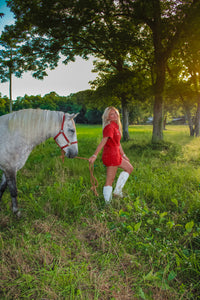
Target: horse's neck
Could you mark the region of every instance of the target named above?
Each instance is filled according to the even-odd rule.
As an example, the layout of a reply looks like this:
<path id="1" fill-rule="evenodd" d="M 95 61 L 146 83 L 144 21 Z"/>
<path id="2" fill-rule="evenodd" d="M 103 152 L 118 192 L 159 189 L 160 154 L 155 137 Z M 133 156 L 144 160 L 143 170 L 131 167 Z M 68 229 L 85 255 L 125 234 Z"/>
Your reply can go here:
<path id="1" fill-rule="evenodd" d="M 33 135 L 30 137 L 29 135 L 28 139 L 31 139 L 30 143 L 34 145 L 34 146 L 48 139 L 57 135 L 61 128 L 63 114 L 62 112 L 50 111 L 45 111 L 44 114 L 40 120 L 39 119 L 35 129 L 34 131 L 33 129 Z"/>
<path id="2" fill-rule="evenodd" d="M 60 131 L 63 118 L 63 113 L 61 112 L 51 111 L 47 111 L 47 115 L 46 119 L 44 123 L 47 123 L 44 126 L 46 132 L 45 135 L 45 139 L 47 139 L 51 137 L 55 137 L 58 133 Z"/>

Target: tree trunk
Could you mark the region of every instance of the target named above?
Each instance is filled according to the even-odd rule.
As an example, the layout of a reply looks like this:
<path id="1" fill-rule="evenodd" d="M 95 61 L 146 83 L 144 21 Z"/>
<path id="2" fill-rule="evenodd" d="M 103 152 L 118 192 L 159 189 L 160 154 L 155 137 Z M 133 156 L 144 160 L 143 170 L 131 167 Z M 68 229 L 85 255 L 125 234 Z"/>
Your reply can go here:
<path id="1" fill-rule="evenodd" d="M 195 126 L 194 133 L 195 131 L 195 136 L 199 136 L 200 134 L 200 99 L 199 99 L 197 107 L 197 109 L 195 121 Z"/>
<path id="2" fill-rule="evenodd" d="M 122 101 L 122 121 L 123 135 L 123 139 L 124 141 L 128 141 L 130 137 L 129 134 L 128 129 L 129 123 L 129 119 L 128 106 L 126 102 L 124 101 Z"/>
<path id="3" fill-rule="evenodd" d="M 167 118 L 167 116 L 164 117 L 163 126 L 163 130 L 166 130 Z"/>
<path id="4" fill-rule="evenodd" d="M 12 111 L 12 72 L 10 67 L 9 72 L 9 91 L 10 105 L 10 114 Z"/>
<path id="5" fill-rule="evenodd" d="M 162 140 L 163 140 L 163 94 L 165 82 L 166 65 L 166 61 L 165 57 L 161 54 L 161 50 L 160 50 L 155 53 L 156 59 L 155 57 L 156 67 L 156 80 L 154 86 L 154 93 L 155 97 L 154 104 L 154 111 L 153 128 L 152 143 L 157 143 Z"/>
<path id="6" fill-rule="evenodd" d="M 190 132 L 190 136 L 194 136 L 194 130 L 193 121 L 191 117 L 190 109 L 188 107 L 187 109 L 185 108 L 186 113 L 186 117 L 188 121 L 188 124 Z"/>
<path id="7" fill-rule="evenodd" d="M 155 82 L 153 79 L 154 93 L 154 111 L 153 128 L 152 143 L 157 143 L 163 139 L 163 94 L 165 82 L 166 64 L 169 53 L 163 45 L 162 23 L 161 12 L 161 0 L 152 0 L 153 9 L 153 13 L 154 21 L 150 23 L 153 35 L 153 40 L 155 60 Z"/>
<path id="8" fill-rule="evenodd" d="M 155 96 L 154 109 L 153 127 L 152 143 L 157 143 L 162 140 L 163 140 L 163 100 L 161 95 L 157 95 Z"/>
<path id="9" fill-rule="evenodd" d="M 187 104 L 187 100 L 186 102 L 181 94 L 180 93 L 180 98 L 183 104 L 183 105 L 185 112 L 188 123 L 189 128 L 190 132 L 190 136 L 194 136 L 194 130 L 193 121 L 191 115 L 190 108 Z"/>

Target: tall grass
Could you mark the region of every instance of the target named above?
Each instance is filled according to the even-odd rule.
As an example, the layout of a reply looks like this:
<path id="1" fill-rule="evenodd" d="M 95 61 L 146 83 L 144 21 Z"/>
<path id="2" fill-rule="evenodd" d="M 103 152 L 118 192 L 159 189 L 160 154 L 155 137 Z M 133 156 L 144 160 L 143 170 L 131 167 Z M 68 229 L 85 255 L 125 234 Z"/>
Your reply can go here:
<path id="1" fill-rule="evenodd" d="M 62 162 L 59 149 L 53 140 L 49 140 L 35 148 L 23 169 L 18 172 L 18 200 L 22 215 L 21 219 L 16 219 L 12 214 L 10 207 L 10 196 L 7 191 L 2 198 L 0 217 L 0 238 L 1 263 L 0 272 L 0 299 L 137 299 L 200 299 L 199 277 L 200 273 L 200 221 L 200 139 L 190 137 L 186 126 L 168 126 L 164 134 L 164 142 L 155 146 L 151 145 L 152 126 L 130 126 L 130 141 L 121 144 L 134 166 L 134 172 L 129 178 L 124 190 L 126 197 L 122 199 L 113 199 L 112 204 L 106 207 L 102 194 L 106 170 L 102 163 L 100 154 L 95 163 L 94 174 L 98 181 L 98 198 L 94 195 L 91 189 L 88 161 L 75 159 Z M 90 157 L 102 137 L 101 126 L 77 125 L 79 145 L 79 156 Z"/>

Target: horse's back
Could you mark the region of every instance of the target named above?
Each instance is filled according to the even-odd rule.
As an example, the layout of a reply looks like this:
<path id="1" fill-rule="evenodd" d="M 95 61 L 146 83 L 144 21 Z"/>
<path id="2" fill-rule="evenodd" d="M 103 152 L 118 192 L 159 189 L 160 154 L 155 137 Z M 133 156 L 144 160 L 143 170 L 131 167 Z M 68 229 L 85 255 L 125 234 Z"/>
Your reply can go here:
<path id="1" fill-rule="evenodd" d="M 0 149 L 2 145 L 5 141 L 7 137 L 8 131 L 8 115 L 2 115 L 4 116 L 0 116 Z"/>
<path id="2" fill-rule="evenodd" d="M 0 117 L 0 167 L 3 171 L 10 170 L 19 170 L 24 164 L 28 156 L 31 151 L 30 147 L 27 144 L 23 136 L 20 132 L 19 128 L 17 127 L 13 121 L 13 117 L 15 113 L 11 113 L 11 114 L 4 115 Z"/>

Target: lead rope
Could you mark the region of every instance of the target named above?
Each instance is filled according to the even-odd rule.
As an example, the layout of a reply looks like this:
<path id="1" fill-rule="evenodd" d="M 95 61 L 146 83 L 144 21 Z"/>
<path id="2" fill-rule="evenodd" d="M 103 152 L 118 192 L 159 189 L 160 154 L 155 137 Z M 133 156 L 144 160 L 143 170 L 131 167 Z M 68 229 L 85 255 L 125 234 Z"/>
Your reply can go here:
<path id="1" fill-rule="evenodd" d="M 90 178 L 91 186 L 92 184 L 91 190 L 94 192 L 95 196 L 98 196 L 98 194 L 97 190 L 96 190 L 98 186 L 98 182 L 96 178 L 95 178 L 93 174 L 94 172 L 94 164 L 89 163 Z M 62 160 L 64 164 L 65 152 L 64 150 L 63 150 L 61 150 L 61 155 L 60 157 Z M 80 157 L 76 157 L 74 158 L 81 159 L 89 161 L 89 159 L 88 158 Z"/>

